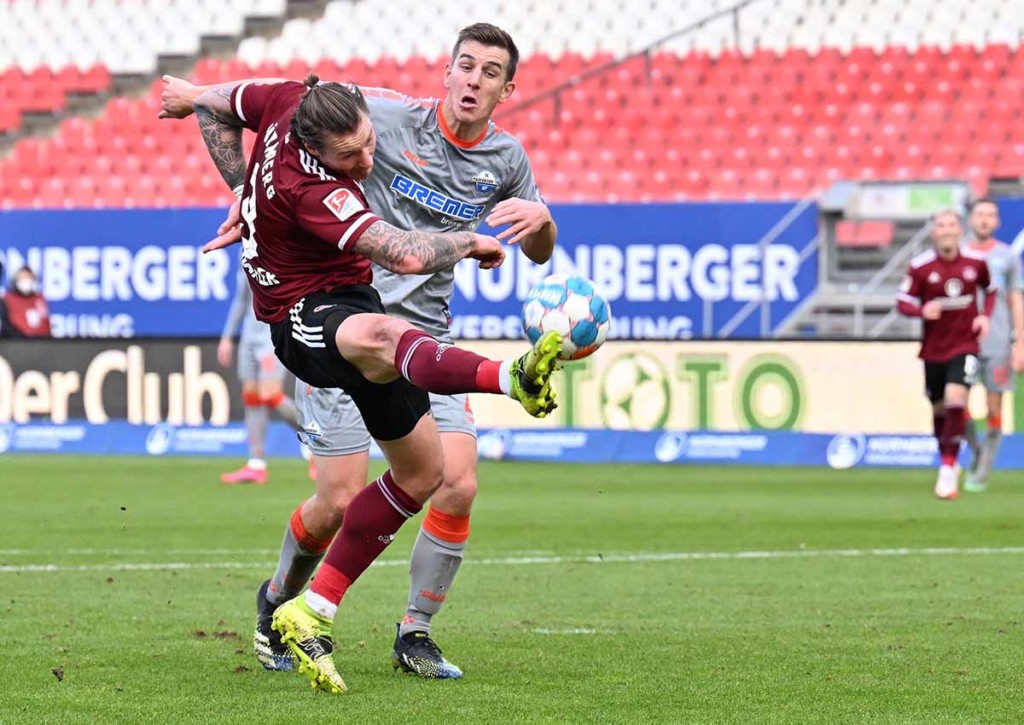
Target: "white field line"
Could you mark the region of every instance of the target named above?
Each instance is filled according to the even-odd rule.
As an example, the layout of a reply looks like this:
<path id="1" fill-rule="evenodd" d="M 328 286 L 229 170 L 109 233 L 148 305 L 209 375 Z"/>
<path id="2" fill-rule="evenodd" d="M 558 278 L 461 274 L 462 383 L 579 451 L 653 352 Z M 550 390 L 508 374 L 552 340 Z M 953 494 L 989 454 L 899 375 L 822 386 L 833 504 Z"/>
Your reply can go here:
<path id="1" fill-rule="evenodd" d="M 614 553 L 594 555 L 540 556 L 466 559 L 466 563 L 483 566 L 495 566 L 629 563 L 691 561 L 823 558 L 843 558 L 941 556 L 1015 555 L 1024 554 L 1024 547 L 931 547 L 927 548 L 903 548 L 799 550 L 718 552 L 656 552 Z M 276 567 L 276 561 L 242 562 L 221 561 L 217 562 L 174 562 L 83 564 L 79 565 L 43 564 L 9 565 L 0 566 L 0 573 L 149 571 L 219 569 L 264 569 Z M 375 562 L 374 567 L 408 566 L 408 559 L 388 559 Z"/>

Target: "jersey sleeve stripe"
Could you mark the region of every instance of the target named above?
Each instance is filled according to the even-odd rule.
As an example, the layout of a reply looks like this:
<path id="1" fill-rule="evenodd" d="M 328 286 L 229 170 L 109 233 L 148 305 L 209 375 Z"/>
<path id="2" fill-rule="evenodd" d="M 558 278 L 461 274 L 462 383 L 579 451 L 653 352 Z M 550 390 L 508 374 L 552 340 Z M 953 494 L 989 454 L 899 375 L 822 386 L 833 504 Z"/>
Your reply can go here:
<path id="1" fill-rule="evenodd" d="M 247 122 L 242 109 L 242 95 L 244 90 L 251 82 L 245 82 L 238 86 L 235 92 L 234 99 L 235 113 L 238 118 L 244 122 Z"/>
<path id="2" fill-rule="evenodd" d="M 903 293 L 897 293 L 897 299 L 899 300 L 915 306 L 920 306 L 920 300 L 913 296 Z"/>
<path id="3" fill-rule="evenodd" d="M 338 249 L 345 250 L 350 240 L 362 233 L 371 223 L 378 220 L 377 216 L 367 209 L 361 215 L 356 218 L 338 242 Z"/>

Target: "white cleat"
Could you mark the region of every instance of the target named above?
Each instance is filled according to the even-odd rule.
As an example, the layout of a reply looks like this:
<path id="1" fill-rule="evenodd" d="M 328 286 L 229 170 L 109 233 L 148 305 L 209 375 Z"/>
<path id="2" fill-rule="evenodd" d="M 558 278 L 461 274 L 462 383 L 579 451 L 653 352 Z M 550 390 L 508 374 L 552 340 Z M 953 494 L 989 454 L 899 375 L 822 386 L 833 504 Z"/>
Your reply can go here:
<path id="1" fill-rule="evenodd" d="M 959 490 L 959 466 L 942 465 L 939 469 L 934 491 L 936 497 L 943 500 L 955 500 L 958 496 Z"/>

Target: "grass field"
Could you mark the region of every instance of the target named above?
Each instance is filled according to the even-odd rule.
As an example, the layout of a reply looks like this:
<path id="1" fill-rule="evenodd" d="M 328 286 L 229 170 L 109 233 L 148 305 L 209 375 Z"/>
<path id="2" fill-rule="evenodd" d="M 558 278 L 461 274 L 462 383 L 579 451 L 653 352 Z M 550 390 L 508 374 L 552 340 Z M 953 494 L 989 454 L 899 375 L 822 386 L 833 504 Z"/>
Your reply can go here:
<path id="1" fill-rule="evenodd" d="M 250 654 L 255 587 L 269 575 L 287 516 L 310 489 L 300 462 L 275 462 L 269 486 L 226 488 L 216 482 L 225 460 L 0 457 L 0 724 L 151 723 L 416 723 L 446 725 L 469 723 L 1020 723 L 1024 717 L 1024 578 L 1021 574 L 1024 486 L 1009 473 L 995 478 L 991 492 L 948 503 L 932 500 L 930 471 L 862 471 L 483 464 L 469 557 L 433 632 L 447 654 L 467 672 L 462 682 L 429 682 L 393 673 L 388 660 L 395 622 L 404 609 L 407 583 L 406 559 L 416 527 L 410 526 L 349 594 L 337 624 L 338 662 L 352 691 L 337 698 L 311 692 L 299 675 L 264 673 Z"/>

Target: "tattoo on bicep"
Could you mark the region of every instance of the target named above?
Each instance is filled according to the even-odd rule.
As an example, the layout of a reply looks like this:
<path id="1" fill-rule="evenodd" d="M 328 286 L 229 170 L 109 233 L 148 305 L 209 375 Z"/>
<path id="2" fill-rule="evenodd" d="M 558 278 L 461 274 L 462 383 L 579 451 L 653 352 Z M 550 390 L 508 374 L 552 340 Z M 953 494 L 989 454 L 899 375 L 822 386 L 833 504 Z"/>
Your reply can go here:
<path id="1" fill-rule="evenodd" d="M 233 189 L 244 183 L 245 170 L 246 166 L 242 143 L 242 130 L 237 120 L 230 113 L 230 88 L 212 90 L 217 100 L 209 104 L 196 105 L 195 112 L 202 135 L 212 159 L 228 186 Z"/>
<path id="2" fill-rule="evenodd" d="M 433 233 L 418 231 L 404 231 L 385 223 L 375 223 L 359 240 L 353 250 L 368 257 L 375 262 L 386 269 L 393 270 L 400 269 L 406 259 L 411 257 L 417 259 L 423 265 L 423 273 L 431 273 L 452 267 L 463 258 L 472 247 L 472 235 L 464 232 L 454 233 Z"/>

